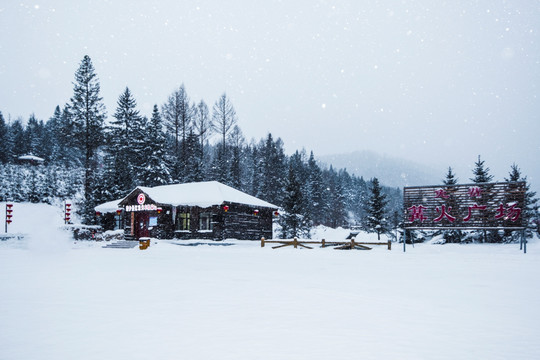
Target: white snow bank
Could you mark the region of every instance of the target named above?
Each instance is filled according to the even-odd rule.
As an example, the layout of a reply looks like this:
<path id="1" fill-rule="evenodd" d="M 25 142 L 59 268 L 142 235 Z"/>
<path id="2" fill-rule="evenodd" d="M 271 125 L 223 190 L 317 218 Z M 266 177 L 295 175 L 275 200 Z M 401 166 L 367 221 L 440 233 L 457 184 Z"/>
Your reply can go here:
<path id="1" fill-rule="evenodd" d="M 23 246 L 32 249 L 41 251 L 53 251 L 61 249 L 65 250 L 69 248 L 69 244 L 71 239 L 71 234 L 67 231 L 60 229 L 64 224 L 62 209 L 46 204 L 20 203 L 13 203 L 12 223 L 7 226 L 8 233 L 24 235 Z M 1 232 L 5 232 L 5 208 L 6 202 L 0 203 L 0 223 L 2 226 Z"/>

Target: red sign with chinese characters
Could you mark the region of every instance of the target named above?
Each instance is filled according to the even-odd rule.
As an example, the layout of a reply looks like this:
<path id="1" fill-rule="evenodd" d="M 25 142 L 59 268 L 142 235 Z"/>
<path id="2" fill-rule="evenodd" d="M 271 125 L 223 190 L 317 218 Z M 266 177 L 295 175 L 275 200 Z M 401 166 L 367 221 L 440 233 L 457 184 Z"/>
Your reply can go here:
<path id="1" fill-rule="evenodd" d="M 431 229 L 442 228 L 469 229 L 491 229 L 495 228 L 506 229 L 515 229 L 524 227 L 522 213 L 526 188 L 525 182 L 501 182 L 495 183 L 431 186 L 404 187 L 405 228 Z"/>

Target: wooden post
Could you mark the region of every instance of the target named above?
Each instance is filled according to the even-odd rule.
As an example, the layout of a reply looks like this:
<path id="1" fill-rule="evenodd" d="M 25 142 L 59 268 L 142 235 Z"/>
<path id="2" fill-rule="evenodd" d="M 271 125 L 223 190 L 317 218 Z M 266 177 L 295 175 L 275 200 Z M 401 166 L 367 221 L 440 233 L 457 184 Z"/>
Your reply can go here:
<path id="1" fill-rule="evenodd" d="M 298 241 L 296 237 L 295 237 L 293 241 L 294 248 L 297 248 Z"/>
<path id="2" fill-rule="evenodd" d="M 351 250 L 354 250 L 355 246 L 355 240 L 354 236 L 351 240 Z"/>
<path id="3" fill-rule="evenodd" d="M 325 239 L 322 239 L 322 246 L 324 249 L 325 245 Z"/>
<path id="4" fill-rule="evenodd" d="M 265 238 L 263 237 L 261 237 L 261 247 L 264 247 L 265 245 Z"/>
<path id="5" fill-rule="evenodd" d="M 527 252 L 527 237 L 525 235 L 525 230 L 521 230 L 521 235 L 523 239 L 523 253 L 526 254 Z"/>
<path id="6" fill-rule="evenodd" d="M 403 252 L 406 252 L 406 235 L 407 231 L 405 227 L 404 229 L 403 236 Z"/>
<path id="7" fill-rule="evenodd" d="M 392 241 L 388 240 L 388 250 L 391 250 L 391 242 Z"/>

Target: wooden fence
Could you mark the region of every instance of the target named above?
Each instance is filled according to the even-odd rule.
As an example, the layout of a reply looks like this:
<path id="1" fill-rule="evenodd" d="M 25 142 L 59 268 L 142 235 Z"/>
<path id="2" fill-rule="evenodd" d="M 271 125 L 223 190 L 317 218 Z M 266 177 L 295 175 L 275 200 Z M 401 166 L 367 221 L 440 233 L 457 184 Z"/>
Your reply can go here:
<path id="1" fill-rule="evenodd" d="M 371 250 L 372 248 L 365 245 L 386 245 L 390 251 L 391 249 L 391 241 L 385 242 L 357 242 L 354 237 L 349 241 L 344 242 L 342 241 L 327 241 L 323 238 L 322 241 L 310 241 L 298 240 L 296 237 L 292 240 L 266 240 L 263 236 L 261 239 L 261 247 L 265 247 L 265 244 L 273 243 L 276 244 L 281 244 L 271 247 L 274 249 L 290 246 L 292 246 L 295 248 L 301 247 L 309 249 L 314 249 L 306 244 L 319 244 L 323 247 L 334 247 L 334 249 L 348 250 L 352 249 L 365 250 Z"/>

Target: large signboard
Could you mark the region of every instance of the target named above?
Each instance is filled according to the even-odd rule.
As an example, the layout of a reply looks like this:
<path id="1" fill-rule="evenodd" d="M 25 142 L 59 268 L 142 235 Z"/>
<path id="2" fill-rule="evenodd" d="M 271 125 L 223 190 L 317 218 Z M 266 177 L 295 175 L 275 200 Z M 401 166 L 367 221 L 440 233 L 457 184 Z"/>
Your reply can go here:
<path id="1" fill-rule="evenodd" d="M 405 216 L 404 227 L 410 229 L 524 229 L 523 214 L 526 186 L 525 182 L 500 182 L 494 183 L 404 187 L 404 208 Z"/>

